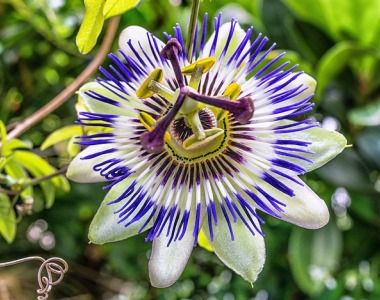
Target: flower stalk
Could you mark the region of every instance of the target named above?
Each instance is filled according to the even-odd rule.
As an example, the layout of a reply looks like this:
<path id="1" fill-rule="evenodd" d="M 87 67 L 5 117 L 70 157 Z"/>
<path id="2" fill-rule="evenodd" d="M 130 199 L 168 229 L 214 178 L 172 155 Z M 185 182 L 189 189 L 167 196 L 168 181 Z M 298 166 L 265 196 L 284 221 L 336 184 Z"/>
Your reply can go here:
<path id="1" fill-rule="evenodd" d="M 200 5 L 200 0 L 193 0 L 192 3 L 191 15 L 190 16 L 188 32 L 188 37 L 186 43 L 186 52 L 188 55 L 187 57 L 189 62 L 191 63 L 193 55 L 192 42 L 193 41 L 196 29 Z"/>

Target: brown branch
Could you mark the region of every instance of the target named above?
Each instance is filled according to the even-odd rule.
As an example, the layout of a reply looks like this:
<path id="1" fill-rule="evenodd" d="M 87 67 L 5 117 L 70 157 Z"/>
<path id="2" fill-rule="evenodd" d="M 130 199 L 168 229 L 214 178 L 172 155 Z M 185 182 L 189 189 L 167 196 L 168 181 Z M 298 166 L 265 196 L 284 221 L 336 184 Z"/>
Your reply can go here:
<path id="1" fill-rule="evenodd" d="M 9 133 L 7 137 L 8 140 L 19 136 L 22 134 L 34 125 L 41 121 L 44 117 L 58 108 L 69 99 L 90 76 L 95 73 L 106 57 L 107 53 L 108 53 L 114 39 L 120 18 L 119 16 L 112 18 L 109 23 L 102 44 L 99 49 L 97 54 L 91 62 L 74 81 L 50 101 L 36 112 L 15 126 Z"/>

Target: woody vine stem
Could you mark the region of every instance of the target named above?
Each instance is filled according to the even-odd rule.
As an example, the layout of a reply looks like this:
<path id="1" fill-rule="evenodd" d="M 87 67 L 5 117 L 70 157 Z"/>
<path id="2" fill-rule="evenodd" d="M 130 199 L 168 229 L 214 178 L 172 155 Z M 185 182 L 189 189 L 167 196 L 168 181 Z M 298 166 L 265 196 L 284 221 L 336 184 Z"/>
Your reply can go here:
<path id="1" fill-rule="evenodd" d="M 7 140 L 18 137 L 30 128 L 39 122 L 46 116 L 58 108 L 68 100 L 90 76 L 95 73 L 106 57 L 109 51 L 115 36 L 118 26 L 120 20 L 119 16 L 112 18 L 109 22 L 103 41 L 99 49 L 97 54 L 88 66 L 78 75 L 76 79 L 43 107 L 14 127 L 7 136 Z"/>

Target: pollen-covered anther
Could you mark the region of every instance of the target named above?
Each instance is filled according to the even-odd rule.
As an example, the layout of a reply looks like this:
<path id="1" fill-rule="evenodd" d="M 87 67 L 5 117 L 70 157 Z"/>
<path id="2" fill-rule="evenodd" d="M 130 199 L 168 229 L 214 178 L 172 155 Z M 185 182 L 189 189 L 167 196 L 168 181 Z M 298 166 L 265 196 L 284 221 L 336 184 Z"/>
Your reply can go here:
<path id="1" fill-rule="evenodd" d="M 236 100 L 241 92 L 241 87 L 239 83 L 234 82 L 229 85 L 228 85 L 223 94 L 224 96 L 228 96 L 230 99 L 231 100 Z"/>
<path id="2" fill-rule="evenodd" d="M 197 69 L 201 70 L 201 71 L 203 74 L 208 72 L 214 65 L 216 61 L 216 58 L 214 57 L 207 57 L 198 60 L 189 65 L 182 68 L 181 70 L 183 74 L 188 75 L 192 75 Z"/>
<path id="3" fill-rule="evenodd" d="M 137 97 L 142 98 L 140 99 L 145 99 L 153 96 L 155 93 L 154 89 L 151 88 L 151 84 L 152 82 L 156 82 L 158 83 L 162 81 L 163 77 L 163 73 L 162 69 L 158 68 L 157 68 L 153 70 L 143 82 L 137 90 L 136 93 Z"/>
<path id="4" fill-rule="evenodd" d="M 240 84 L 236 83 L 237 82 L 232 82 L 230 85 L 229 84 L 222 95 L 228 97 L 231 101 L 235 101 L 237 99 L 241 92 L 241 88 Z M 217 114 L 217 120 L 221 120 L 228 116 L 228 111 L 224 110 L 219 110 Z"/>
<path id="5" fill-rule="evenodd" d="M 152 116 L 145 112 L 141 112 L 139 115 L 139 119 L 141 123 L 148 131 L 152 131 L 155 123 L 156 123 L 156 121 Z M 167 142 L 169 142 L 171 138 L 170 139 L 170 134 L 167 132 L 165 132 L 164 136 L 164 140 Z"/>

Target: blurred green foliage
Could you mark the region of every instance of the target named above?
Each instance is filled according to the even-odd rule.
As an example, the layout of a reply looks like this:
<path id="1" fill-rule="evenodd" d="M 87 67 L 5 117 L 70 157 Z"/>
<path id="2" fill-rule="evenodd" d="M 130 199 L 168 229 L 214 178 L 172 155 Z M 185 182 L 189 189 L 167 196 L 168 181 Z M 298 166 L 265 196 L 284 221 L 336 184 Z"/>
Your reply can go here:
<path id="1" fill-rule="evenodd" d="M 104 195 L 100 186 L 72 184 L 71 192 L 64 178 L 60 177 L 24 188 L 25 182 L 49 174 L 56 169 L 66 165 L 78 150 L 69 137 L 80 129 L 72 125 L 75 119 L 75 97 L 17 140 L 3 144 L 0 162 L 0 188 L 12 187 L 16 195 L 0 193 L 0 247 L 1 261 L 39 253 L 46 256 L 59 255 L 69 260 L 72 270 L 62 286 L 56 287 L 54 299 L 86 294 L 91 299 L 254 299 L 258 300 L 315 299 L 321 300 L 380 299 L 380 255 L 379 251 L 380 209 L 380 2 L 376 0 L 254 0 L 203 0 L 200 11 L 213 16 L 222 11 L 224 20 L 234 17 L 246 28 L 251 25 L 277 42 L 278 48 L 288 50 L 286 58 L 318 79 L 315 116 L 325 128 L 339 129 L 353 146 L 327 165 L 307 175 L 304 179 L 330 205 L 331 221 L 327 227 L 318 231 L 304 230 L 266 216 L 267 263 L 254 288 L 222 265 L 213 254 L 202 249 L 196 249 L 180 281 L 171 288 L 160 290 L 149 287 L 147 269 L 150 244 L 145 242 L 143 235 L 121 242 L 100 246 L 87 244 L 88 225 Z M 0 0 L 0 103 L 1 135 L 4 140 L 4 126 L 11 128 L 46 103 L 74 79 L 93 57 L 80 55 L 75 44 L 75 38 L 84 16 L 84 6 L 82 0 Z M 126 13 L 122 18 L 122 26 L 141 25 L 160 37 L 176 23 L 186 28 L 190 12 L 191 0 L 142 0 L 138 7 Z M 54 243 L 46 243 L 51 233 L 54 237 Z M 56 191 L 60 192 L 53 206 Z M 19 280 L 25 282 L 26 272 Z"/>

